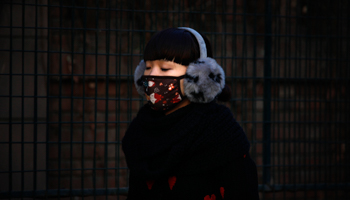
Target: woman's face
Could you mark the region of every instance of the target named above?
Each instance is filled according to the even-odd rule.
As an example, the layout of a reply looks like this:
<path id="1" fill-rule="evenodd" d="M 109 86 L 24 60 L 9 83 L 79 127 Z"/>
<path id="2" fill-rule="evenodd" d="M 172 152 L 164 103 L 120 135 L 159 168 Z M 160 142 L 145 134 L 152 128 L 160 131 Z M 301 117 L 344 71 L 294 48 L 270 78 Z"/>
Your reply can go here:
<path id="1" fill-rule="evenodd" d="M 153 61 L 146 61 L 146 69 L 144 73 L 144 75 L 155 76 L 173 76 L 177 77 L 180 76 L 185 75 L 187 68 L 188 67 L 171 61 L 159 60 L 155 60 Z M 184 95 L 183 91 L 183 79 L 181 79 L 180 82 L 180 86 L 182 93 L 182 95 Z"/>

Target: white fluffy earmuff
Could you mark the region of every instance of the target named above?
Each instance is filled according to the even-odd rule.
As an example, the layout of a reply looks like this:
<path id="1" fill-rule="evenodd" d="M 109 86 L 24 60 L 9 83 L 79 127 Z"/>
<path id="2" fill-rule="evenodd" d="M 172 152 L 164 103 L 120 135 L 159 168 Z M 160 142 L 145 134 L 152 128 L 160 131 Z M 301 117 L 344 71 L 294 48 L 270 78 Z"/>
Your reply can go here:
<path id="1" fill-rule="evenodd" d="M 190 63 L 186 71 L 184 82 L 184 92 L 188 99 L 192 102 L 202 103 L 206 103 L 210 102 L 215 99 L 216 96 L 220 94 L 225 85 L 225 74 L 222 68 L 217 63 L 214 59 L 208 57 L 206 58 L 199 58 L 196 62 Z"/>
<path id="2" fill-rule="evenodd" d="M 146 69 L 146 62 L 145 64 L 144 60 L 141 60 L 137 67 L 136 68 L 134 74 L 134 83 L 138 93 L 142 96 L 145 96 L 143 83 L 141 79 L 142 75 L 143 76 Z"/>
<path id="3" fill-rule="evenodd" d="M 186 27 L 179 27 L 179 29 L 184 29 L 192 33 L 196 38 L 198 42 L 200 49 L 200 58 L 194 62 L 190 63 L 186 71 L 184 82 L 184 91 L 185 95 L 191 102 L 202 103 L 208 103 L 214 100 L 222 91 L 225 85 L 225 74 L 222 68 L 214 59 L 207 57 L 207 51 L 204 39 L 198 32 L 193 29 Z M 144 96 L 144 87 L 141 78 L 143 75 L 146 68 L 145 61 L 141 60 L 135 71 L 134 76 L 134 82 L 137 90 L 140 95 Z"/>

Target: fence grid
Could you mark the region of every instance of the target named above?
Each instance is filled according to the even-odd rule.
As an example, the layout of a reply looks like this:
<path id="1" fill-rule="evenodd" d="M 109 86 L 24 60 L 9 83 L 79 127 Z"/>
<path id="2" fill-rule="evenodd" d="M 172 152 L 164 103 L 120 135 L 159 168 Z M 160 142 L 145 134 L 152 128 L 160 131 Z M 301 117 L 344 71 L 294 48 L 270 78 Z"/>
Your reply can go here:
<path id="1" fill-rule="evenodd" d="M 288 0 L 284 1 L 274 0 L 221 0 L 169 1 L 153 0 L 118 1 L 104 0 L 87 1 L 83 0 L 62 1 L 58 0 L 5 0 L 0 2 L 0 105 L 0 199 L 42 198 L 125 199 L 128 189 L 128 172 L 121 146 L 121 141 L 128 126 L 138 110 L 145 102 L 137 93 L 133 85 L 133 72 L 142 57 L 145 44 L 155 32 L 170 27 L 189 26 L 205 34 L 211 42 L 216 60 L 226 71 L 226 84 L 230 86 L 233 94 L 227 105 L 244 129 L 251 143 L 251 154 L 258 167 L 260 198 L 268 199 L 350 199 L 350 155 L 349 151 L 350 71 L 350 2 L 346 0 Z"/>

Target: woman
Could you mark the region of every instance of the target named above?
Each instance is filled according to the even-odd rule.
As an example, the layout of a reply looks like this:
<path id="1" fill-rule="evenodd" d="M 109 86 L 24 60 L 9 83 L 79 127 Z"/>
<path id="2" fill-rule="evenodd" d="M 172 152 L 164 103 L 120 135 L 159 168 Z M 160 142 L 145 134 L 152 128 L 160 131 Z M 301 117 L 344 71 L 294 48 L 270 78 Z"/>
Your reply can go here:
<path id="1" fill-rule="evenodd" d="M 128 167 L 130 170 L 128 200 L 146 200 L 150 199 L 183 200 L 255 199 L 259 199 L 256 166 L 249 155 L 250 145 L 244 132 L 227 107 L 217 104 L 215 100 L 229 100 L 230 92 L 225 86 L 225 73 L 212 57 L 211 47 L 207 39 L 193 29 L 183 27 L 166 29 L 154 35 L 145 48 L 144 59 L 140 63 L 135 71 L 135 84 L 139 93 L 146 96 L 148 103 L 140 109 L 139 113 L 130 125 L 123 139 L 123 150 L 125 154 Z"/>

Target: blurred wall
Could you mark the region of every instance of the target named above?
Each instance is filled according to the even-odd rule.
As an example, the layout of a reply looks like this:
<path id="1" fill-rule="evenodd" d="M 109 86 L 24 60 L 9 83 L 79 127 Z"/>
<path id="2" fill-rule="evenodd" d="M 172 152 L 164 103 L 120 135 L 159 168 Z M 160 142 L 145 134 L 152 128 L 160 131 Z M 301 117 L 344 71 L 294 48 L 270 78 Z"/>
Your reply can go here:
<path id="1" fill-rule="evenodd" d="M 0 96 L 0 136 L 0 172 L 13 171 L 13 173 L 0 173 L 0 191 L 7 191 L 11 190 L 16 191 L 23 190 L 46 189 L 46 127 L 47 111 L 45 98 L 47 94 L 45 77 L 37 74 L 44 74 L 46 62 L 44 54 L 35 52 L 45 49 L 47 34 L 45 30 L 35 29 L 35 27 L 40 27 L 47 26 L 47 14 L 45 7 L 24 6 L 20 5 L 23 2 L 18 0 L 10 1 L 5 0 L 0 2 L 0 23 L 3 28 L 1 28 L 0 47 L 2 50 L 0 54 Z M 35 1 L 31 0 L 25 3 L 35 3 Z M 8 3 L 13 2 L 12 8 Z M 41 4 L 46 1 L 40 1 Z"/>

